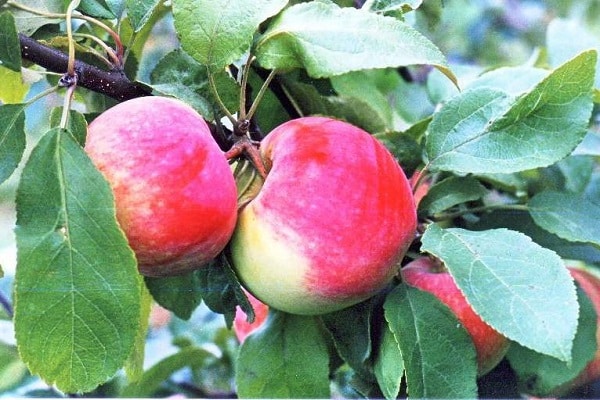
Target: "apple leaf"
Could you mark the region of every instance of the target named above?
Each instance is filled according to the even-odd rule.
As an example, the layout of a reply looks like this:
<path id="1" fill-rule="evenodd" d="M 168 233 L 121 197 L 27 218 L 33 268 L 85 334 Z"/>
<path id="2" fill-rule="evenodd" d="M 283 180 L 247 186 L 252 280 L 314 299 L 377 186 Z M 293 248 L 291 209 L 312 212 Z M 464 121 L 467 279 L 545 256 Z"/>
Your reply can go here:
<path id="1" fill-rule="evenodd" d="M 591 302 L 582 290 L 578 288 L 578 298 L 580 306 L 580 313 L 578 327 L 573 344 L 573 362 L 569 364 L 552 357 L 541 354 L 513 342 L 506 356 L 517 374 L 523 390 L 530 395 L 548 397 L 556 387 L 574 379 L 594 357 L 596 350 L 596 340 L 597 318 L 595 310 Z"/>
<path id="2" fill-rule="evenodd" d="M 506 210 L 497 210 L 481 216 L 478 222 L 469 226 L 469 228 L 475 230 L 486 230 L 500 228 L 506 228 L 511 230 L 518 231 L 528 236 L 536 243 L 555 252 L 564 259 L 581 260 L 588 263 L 600 263 L 600 248 L 593 245 L 567 241 L 543 229 L 536 224 L 528 211 Z"/>
<path id="3" fill-rule="evenodd" d="M 140 306 L 139 321 L 132 351 L 124 364 L 124 368 L 128 381 L 133 382 L 137 382 L 142 376 L 144 367 L 146 352 L 146 340 L 148 336 L 148 330 L 150 322 L 150 318 L 153 302 L 153 298 L 145 285 L 141 284 L 140 287 Z"/>
<path id="4" fill-rule="evenodd" d="M 42 26 L 50 24 L 57 24 L 61 22 L 60 19 L 44 17 L 42 14 L 48 15 L 51 14 L 60 14 L 66 12 L 66 6 L 63 0 L 19 0 L 19 4 L 28 8 L 37 10 L 40 14 L 36 14 L 20 9 L 11 9 L 11 13 L 14 15 L 17 31 L 25 34 L 29 36 Z"/>
<path id="5" fill-rule="evenodd" d="M 0 13 L 0 64 L 9 69 L 16 72 L 21 72 L 21 51 L 14 16 L 9 11 L 4 11 Z"/>
<path id="6" fill-rule="evenodd" d="M 84 147 L 87 134 L 87 122 L 84 115 L 74 110 L 69 110 L 69 117 L 67 120 L 67 124 L 66 128 L 73 136 L 82 147 Z M 56 107 L 52 109 L 50 116 L 50 126 L 54 127 L 58 127 L 60 123 L 62 117 L 63 107 Z"/>
<path id="7" fill-rule="evenodd" d="M 191 316 L 193 312 L 200 304 L 202 300 L 200 289 L 201 284 L 197 272 L 195 271 L 189 273 L 177 276 L 156 278 L 154 277 L 145 277 L 145 283 L 150 293 L 156 302 L 163 307 L 171 311 L 178 317 L 184 320 L 188 320 Z"/>
<path id="8" fill-rule="evenodd" d="M 318 318 L 288 314 L 272 310 L 264 324 L 244 341 L 240 347 L 236 377 L 238 395 L 243 398 L 330 398 L 329 379 L 329 353 L 322 326 Z"/>
<path id="9" fill-rule="evenodd" d="M 177 371 L 186 367 L 195 367 L 199 368 L 205 365 L 207 359 L 214 358 L 214 354 L 205 349 L 193 346 L 189 346 L 182 349 L 178 352 L 161 360 L 145 372 L 137 382 L 133 382 L 126 386 L 121 393 L 121 397 L 130 398 L 147 398 L 152 397 L 162 384 L 166 381 Z"/>
<path id="10" fill-rule="evenodd" d="M 103 0 L 81 0 L 77 10 L 82 12 L 83 14 L 92 16 L 97 18 L 112 19 L 116 18 L 116 15 L 111 10 L 107 3 Z"/>
<path id="11" fill-rule="evenodd" d="M 150 86 L 156 91 L 162 94 L 180 99 L 193 107 L 204 117 L 211 120 L 215 118 L 214 112 L 217 103 L 209 88 L 207 68 L 197 62 L 184 51 L 177 49 L 165 55 L 158 63 L 152 72 Z M 212 73 L 221 100 L 231 112 L 236 112 L 239 101 L 239 89 L 236 83 L 223 71 Z"/>
<path id="12" fill-rule="evenodd" d="M 589 199 L 583 197 L 579 194 L 553 191 L 545 191 L 535 195 L 529 202 L 528 206 L 531 216 L 538 225 L 544 229 L 566 240 L 577 242 L 589 243 L 600 246 L 600 204 L 593 202 Z"/>
<path id="13" fill-rule="evenodd" d="M 153 12 L 160 2 L 160 0 L 125 0 L 127 15 L 131 22 L 131 24 L 135 32 L 137 32 L 141 30 L 149 20 Z"/>
<path id="14" fill-rule="evenodd" d="M 419 204 L 419 214 L 435 214 L 443 211 L 453 206 L 470 201 L 478 200 L 488 192 L 483 185 L 475 178 L 471 176 L 461 177 L 457 176 L 453 176 L 436 183 L 431 186 L 426 195 Z"/>
<path id="15" fill-rule="evenodd" d="M 30 85 L 23 82 L 23 73 L 13 71 L 0 65 L 0 82 L 3 82 L 0 86 L 0 101 L 6 104 L 14 104 L 22 102 L 30 88 Z"/>
<path id="16" fill-rule="evenodd" d="M 6 104 L 0 106 L 0 184 L 10 177 L 17 167 L 23 156 L 25 149 L 26 142 L 25 127 L 25 105 L 21 104 Z"/>
<path id="17" fill-rule="evenodd" d="M 174 0 L 172 5 L 175 24 L 183 49 L 200 63 L 209 67 L 213 70 L 218 70 L 240 59 L 250 48 L 255 33 L 260 23 L 277 13 L 287 4 L 288 0 Z"/>
<path id="18" fill-rule="evenodd" d="M 435 255 L 443 261 L 459 287 L 477 314 L 500 333 L 528 348 L 567 362 L 572 360 L 571 349 L 577 326 L 578 305 L 573 281 L 559 256 L 551 250 L 541 247 L 524 234 L 506 229 L 499 229 L 475 232 L 459 228 L 443 229 L 436 224 L 430 224 L 422 238 L 422 251 Z"/>
<path id="19" fill-rule="evenodd" d="M 374 373 L 381 391 L 387 400 L 397 399 L 399 392 L 402 378 L 404 374 L 404 363 L 398 342 L 390 328 L 386 323 L 382 330 L 379 346 L 374 363 Z"/>
<path id="20" fill-rule="evenodd" d="M 336 312 L 323 315 L 321 318 L 325 326 L 331 335 L 335 346 L 341 358 L 352 368 L 359 373 L 365 369 L 365 363 L 371 355 L 371 318 L 374 304 L 370 301 L 366 301 Z"/>
<path id="21" fill-rule="evenodd" d="M 484 86 L 467 90 L 452 99 L 433 117 L 426 142 L 426 151 L 431 169 L 452 171 L 462 173 L 507 173 L 547 166 L 563 158 L 571 152 L 585 136 L 593 105 L 591 94 L 596 62 L 596 51 L 586 51 L 556 69 L 532 89 L 516 98 L 502 90 Z"/>
<path id="22" fill-rule="evenodd" d="M 416 398 L 475 398 L 477 394 L 476 376 L 477 366 L 475 349 L 468 333 L 448 308 L 429 293 L 401 284 L 388 294 L 384 306 L 386 319 L 400 347 L 405 370 L 409 396 Z"/>
<path id="23" fill-rule="evenodd" d="M 434 65 L 454 82 L 455 78 L 449 69 L 443 55 L 435 45 L 409 25 L 394 18 L 367 12 L 348 7 L 341 8 L 333 3 L 316 1 L 292 5 L 286 9 L 270 24 L 268 28 L 258 39 L 256 45 L 256 54 L 258 62 L 265 68 L 287 70 L 297 68 L 305 68 L 309 75 L 316 78 L 329 77 L 360 70 L 422 64 Z"/>
<path id="24" fill-rule="evenodd" d="M 423 0 L 366 0 L 361 9 L 366 10 L 371 12 L 384 13 L 384 14 L 396 12 L 398 11 L 402 13 L 417 9 L 423 2 Z"/>
<path id="25" fill-rule="evenodd" d="M 15 329 L 20 355 L 33 374 L 39 374 L 47 383 L 56 385 L 63 392 L 86 392 L 104 382 L 121 368 L 132 350 L 140 322 L 140 278 L 133 253 L 116 220 L 113 197 L 110 187 L 69 132 L 61 129 L 52 129 L 43 136 L 33 150 L 22 173 L 16 197 L 17 219 L 16 235 L 17 243 L 17 266 L 15 280 Z"/>
<path id="26" fill-rule="evenodd" d="M 219 258 L 202 267 L 195 272 L 199 280 L 200 284 L 198 288 L 205 303 L 212 311 L 223 314 L 228 327 L 231 328 L 238 304 L 248 317 L 248 320 L 253 321 L 255 317 L 254 310 L 242 288 L 226 256 L 222 255 Z"/>

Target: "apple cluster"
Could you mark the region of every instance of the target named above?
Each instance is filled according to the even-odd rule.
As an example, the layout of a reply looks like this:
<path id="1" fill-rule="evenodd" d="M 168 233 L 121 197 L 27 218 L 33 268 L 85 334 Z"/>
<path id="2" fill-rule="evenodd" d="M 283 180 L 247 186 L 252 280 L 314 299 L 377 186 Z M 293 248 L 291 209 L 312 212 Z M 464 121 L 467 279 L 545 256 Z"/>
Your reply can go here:
<path id="1" fill-rule="evenodd" d="M 212 137 L 205 120 L 190 107 L 179 100 L 162 97 L 143 97 L 119 103 L 90 122 L 85 150 L 110 184 L 114 195 L 118 220 L 137 258 L 140 272 L 148 276 L 168 276 L 184 273 L 200 267 L 214 258 L 230 243 L 235 269 L 245 288 L 265 304 L 290 313 L 317 314 L 338 310 L 371 297 L 392 279 L 407 248 L 413 239 L 416 227 L 416 213 L 411 188 L 398 163 L 383 145 L 368 133 L 348 123 L 323 117 L 300 118 L 283 124 L 271 132 L 261 143 L 260 154 L 268 173 L 258 194 L 238 211 L 236 182 L 227 159 Z"/>

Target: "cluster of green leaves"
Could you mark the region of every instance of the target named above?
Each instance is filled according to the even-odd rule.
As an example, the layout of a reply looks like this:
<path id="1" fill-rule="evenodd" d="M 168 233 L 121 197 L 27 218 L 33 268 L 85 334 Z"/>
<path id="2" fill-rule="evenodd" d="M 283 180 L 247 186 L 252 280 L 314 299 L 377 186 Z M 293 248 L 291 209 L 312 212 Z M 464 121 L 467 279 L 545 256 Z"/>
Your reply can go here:
<path id="1" fill-rule="evenodd" d="M 130 48 L 127 68 L 135 68 L 154 27 L 163 15 L 172 16 L 180 47 L 162 56 L 144 83 L 158 95 L 176 96 L 195 107 L 207 120 L 218 121 L 223 115 L 222 105 L 235 114 L 240 103 L 239 83 L 229 73 L 255 59 L 248 84 L 255 95 L 264 81 L 264 70 L 276 70 L 275 86 L 263 98 L 256 115 L 257 124 L 265 133 L 291 116 L 321 114 L 343 118 L 373 133 L 387 145 L 409 175 L 420 167 L 431 187 L 417 209 L 426 230 L 409 255 L 430 254 L 442 260 L 473 308 L 483 319 L 513 342 L 507 358 L 526 392 L 544 395 L 576 376 L 595 352 L 595 314 L 586 297 L 577 290 L 565 267 L 565 259 L 600 264 L 599 136 L 590 131 L 594 100 L 598 99 L 597 53 L 600 43 L 582 28 L 560 18 L 548 25 L 545 54 L 526 65 L 500 68 L 474 75 L 449 65 L 441 51 L 407 22 L 413 14 L 430 16 L 441 10 L 420 1 L 368 0 L 359 10 L 342 1 L 224 0 L 172 0 L 170 6 L 159 0 L 81 0 L 78 11 L 112 24 Z M 16 337 L 19 355 L 31 372 L 65 392 L 89 392 L 124 368 L 130 382 L 118 395 L 149 396 L 169 375 L 185 366 L 200 369 L 213 355 L 202 346 L 190 345 L 144 372 L 142 368 L 150 303 L 155 300 L 185 321 L 203 303 L 231 324 L 238 304 L 252 317 L 252 312 L 225 254 L 206 267 L 183 277 L 141 280 L 134 257 L 116 220 L 112 193 L 83 151 L 87 117 L 71 110 L 68 128 L 58 128 L 59 108 L 48 112 L 50 128 L 32 148 L 21 171 L 16 169 L 26 153 L 26 108 L 24 97 L 31 85 L 21 81 L 32 72 L 22 72 L 18 32 L 46 39 L 65 35 L 48 13 L 65 13 L 64 1 L 21 0 L 17 3 L 46 12 L 45 19 L 1 1 L 0 23 L 0 97 L 0 183 L 19 173 L 16 201 L 18 258 L 14 289 Z M 433 397 L 475 397 L 478 391 L 475 352 L 469 336 L 449 310 L 432 296 L 395 280 L 382 294 L 348 309 L 318 317 L 295 316 L 272 310 L 267 322 L 241 345 L 236 363 L 236 390 L 241 397 L 330 397 L 334 389 L 345 395 Z M 92 95 L 80 94 L 79 100 L 98 113 L 108 106 Z M 403 80 L 398 67 L 423 79 Z M 587 38 L 584 45 L 578 40 L 563 41 L 570 35 Z M 110 38 L 93 28 L 90 32 L 109 42 Z"/>

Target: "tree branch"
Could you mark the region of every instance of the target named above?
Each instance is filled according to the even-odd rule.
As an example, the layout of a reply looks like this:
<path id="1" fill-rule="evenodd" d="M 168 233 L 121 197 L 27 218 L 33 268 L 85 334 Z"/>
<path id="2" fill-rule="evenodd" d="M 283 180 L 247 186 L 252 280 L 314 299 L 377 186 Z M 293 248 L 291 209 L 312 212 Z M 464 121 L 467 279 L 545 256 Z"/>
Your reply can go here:
<path id="1" fill-rule="evenodd" d="M 92 65 L 77 60 L 75 63 L 75 70 L 78 76 L 78 85 L 83 87 L 108 96 L 117 100 L 122 101 L 138 97 L 152 95 L 147 89 L 129 80 L 122 70 L 116 70 L 106 71 Z M 67 73 L 68 56 L 59 50 L 46 46 L 31 38 L 20 33 L 19 36 L 22 58 L 23 58 L 43 67 L 52 72 L 63 73 Z"/>

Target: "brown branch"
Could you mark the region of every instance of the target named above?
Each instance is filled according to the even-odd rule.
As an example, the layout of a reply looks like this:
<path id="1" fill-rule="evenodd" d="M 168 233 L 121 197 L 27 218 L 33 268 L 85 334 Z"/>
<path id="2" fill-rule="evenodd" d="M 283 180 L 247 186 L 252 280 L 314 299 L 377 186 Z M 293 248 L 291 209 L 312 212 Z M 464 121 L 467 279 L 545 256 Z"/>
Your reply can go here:
<path id="1" fill-rule="evenodd" d="M 122 70 L 115 70 L 107 71 L 81 61 L 75 61 L 75 70 L 78 76 L 77 83 L 80 86 L 108 96 L 119 101 L 124 101 L 132 98 L 151 95 L 151 93 L 144 87 L 129 80 Z M 19 34 L 22 58 L 23 58 L 43 67 L 52 72 L 63 73 L 67 73 L 68 55 L 56 49 L 46 46 L 31 38 L 23 34 Z"/>

